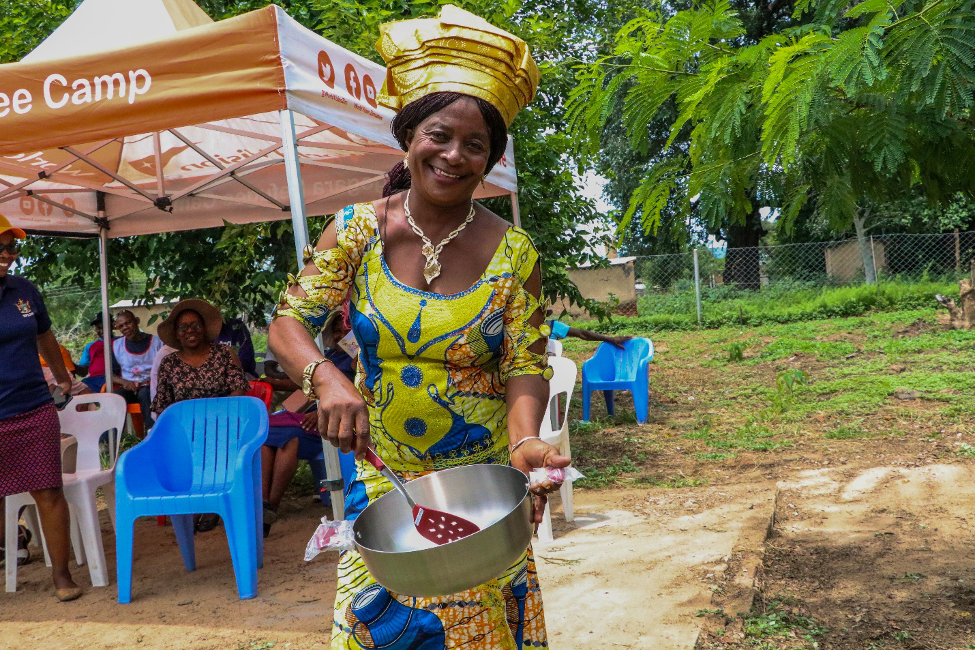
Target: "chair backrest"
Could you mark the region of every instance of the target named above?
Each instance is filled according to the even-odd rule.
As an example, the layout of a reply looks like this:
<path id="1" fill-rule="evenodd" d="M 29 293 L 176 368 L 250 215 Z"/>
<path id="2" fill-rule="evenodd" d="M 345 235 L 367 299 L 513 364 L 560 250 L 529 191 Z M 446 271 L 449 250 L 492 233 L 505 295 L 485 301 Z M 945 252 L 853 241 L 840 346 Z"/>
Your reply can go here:
<path id="1" fill-rule="evenodd" d="M 551 338 L 547 340 L 547 353 L 551 356 L 562 357 L 563 347 L 562 342 L 558 340 Z"/>
<path id="2" fill-rule="evenodd" d="M 265 405 L 270 412 L 273 398 L 273 388 L 269 383 L 260 381 L 250 381 L 249 383 L 250 387 L 246 395 L 260 399 Z"/>
<path id="3" fill-rule="evenodd" d="M 593 358 L 598 361 L 595 366 L 599 377 L 603 381 L 618 380 L 633 380 L 641 368 L 653 359 L 654 351 L 653 345 L 650 339 L 638 337 L 627 341 L 623 349 L 606 342 L 601 344 Z"/>
<path id="4" fill-rule="evenodd" d="M 570 402 L 577 378 L 577 366 L 572 360 L 564 357 L 550 357 L 548 362 L 554 373 L 549 382 L 549 396 L 546 409 L 541 426 L 541 435 L 545 437 L 559 431 L 566 426 Z M 558 419 L 553 418 L 552 410 L 557 402 L 556 397 L 566 394 L 562 402 L 562 417 Z"/>
<path id="5" fill-rule="evenodd" d="M 152 446 L 154 450 L 154 470 L 161 485 L 172 491 L 205 491 L 228 484 L 232 479 L 241 454 L 253 453 L 266 439 L 268 431 L 268 413 L 263 403 L 255 397 L 244 396 L 188 400 L 174 403 L 164 411 L 143 444 Z"/>
<path id="6" fill-rule="evenodd" d="M 118 450 L 125 424 L 126 414 L 126 401 L 121 395 L 96 393 L 75 396 L 59 414 L 62 433 L 71 435 L 78 440 L 75 472 L 102 470 L 99 440 L 108 431 L 109 467 L 114 467 L 118 454 Z M 78 410 L 83 407 L 87 407 L 92 410 Z"/>

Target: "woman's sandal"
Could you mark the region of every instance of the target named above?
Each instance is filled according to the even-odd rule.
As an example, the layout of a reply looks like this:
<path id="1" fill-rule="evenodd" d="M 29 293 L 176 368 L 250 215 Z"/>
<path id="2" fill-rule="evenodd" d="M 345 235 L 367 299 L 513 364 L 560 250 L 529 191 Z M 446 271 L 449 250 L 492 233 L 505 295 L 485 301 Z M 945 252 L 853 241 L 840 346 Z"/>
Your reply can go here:
<path id="1" fill-rule="evenodd" d="M 29 545 L 32 538 L 32 533 L 25 525 L 19 525 L 18 530 L 18 538 L 17 561 L 18 566 L 22 566 L 28 564 L 31 560 Z"/>
<path id="2" fill-rule="evenodd" d="M 81 597 L 83 593 L 82 588 L 77 586 L 72 588 L 58 588 L 55 592 L 57 599 L 61 602 L 67 602 L 75 600 Z"/>

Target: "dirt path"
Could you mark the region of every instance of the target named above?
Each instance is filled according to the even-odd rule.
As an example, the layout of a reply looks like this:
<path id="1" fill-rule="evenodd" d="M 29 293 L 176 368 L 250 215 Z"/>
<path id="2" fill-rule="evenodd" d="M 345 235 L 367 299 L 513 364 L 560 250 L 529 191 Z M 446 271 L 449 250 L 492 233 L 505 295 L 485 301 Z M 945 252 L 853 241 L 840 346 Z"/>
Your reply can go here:
<path id="1" fill-rule="evenodd" d="M 776 533 L 767 545 L 764 593 L 768 599 L 787 595 L 790 616 L 813 620 L 831 630 L 821 648 L 963 648 L 973 634 L 974 483 L 973 462 L 912 467 L 849 466 L 789 472 L 775 480 L 672 489 L 656 488 L 576 492 L 577 521 L 567 525 L 555 507 L 555 543 L 537 547 L 552 649 L 573 650 L 590 648 L 691 650 L 699 635 L 699 648 L 756 648 L 736 634 L 699 634 L 705 619 L 695 616 L 715 606 L 713 592 L 728 589 L 730 574 L 742 570 L 729 555 L 746 533 L 765 532 L 779 487 Z M 152 519 L 138 521 L 132 604 L 117 605 L 115 588 L 91 589 L 85 569 L 75 569 L 87 592 L 75 603 L 55 604 L 47 570 L 40 559 L 21 569 L 18 593 L 0 595 L 0 647 L 24 649 L 101 648 L 216 649 L 249 650 L 327 648 L 334 588 L 335 552 L 305 564 L 300 557 L 316 520 L 325 510 L 304 500 L 283 514 L 267 542 L 265 567 L 260 572 L 258 598 L 238 601 L 223 528 L 197 536 L 198 570 L 186 574 L 170 527 L 159 528 Z M 114 566 L 114 536 L 103 512 L 108 565 Z"/>
<path id="2" fill-rule="evenodd" d="M 970 462 L 957 464 L 932 464 L 915 467 L 846 467 L 804 471 L 780 483 L 775 528 L 766 545 L 761 596 L 766 606 L 767 617 L 756 621 L 768 624 L 765 648 L 888 649 L 962 650 L 974 642 L 974 577 L 975 573 L 974 464 Z M 708 629 L 698 645 L 699 649 L 753 647 L 743 636 L 741 623 L 727 625 L 725 635 Z"/>

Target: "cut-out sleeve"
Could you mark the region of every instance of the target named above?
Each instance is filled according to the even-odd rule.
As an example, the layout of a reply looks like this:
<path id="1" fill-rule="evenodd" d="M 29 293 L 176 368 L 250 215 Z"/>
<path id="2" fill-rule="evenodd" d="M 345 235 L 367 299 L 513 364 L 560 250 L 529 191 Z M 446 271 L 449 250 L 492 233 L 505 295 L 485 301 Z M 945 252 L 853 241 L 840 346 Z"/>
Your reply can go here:
<path id="1" fill-rule="evenodd" d="M 545 335 L 538 328 L 529 322 L 535 312 L 542 308 L 540 297 L 532 294 L 525 286 L 536 268 L 539 257 L 538 252 L 527 233 L 519 228 L 512 228 L 506 236 L 506 253 L 511 261 L 513 286 L 504 311 L 504 336 L 502 356 L 500 363 L 500 377 L 503 383 L 514 377 L 524 375 L 541 375 L 548 380 L 551 372 L 546 362 L 545 348 L 542 354 L 534 352 L 529 348 Z"/>
<path id="2" fill-rule="evenodd" d="M 332 312 L 342 305 L 354 280 L 365 251 L 375 231 L 376 218 L 370 203 L 346 207 L 335 216 L 337 247 L 317 252 L 307 248 L 305 263 L 313 262 L 319 273 L 296 277 L 290 274 L 287 288 L 281 292 L 279 304 L 272 318 L 291 317 L 301 322 L 314 338 L 319 333 Z M 305 291 L 306 297 L 290 294 L 287 289 L 297 284 Z"/>

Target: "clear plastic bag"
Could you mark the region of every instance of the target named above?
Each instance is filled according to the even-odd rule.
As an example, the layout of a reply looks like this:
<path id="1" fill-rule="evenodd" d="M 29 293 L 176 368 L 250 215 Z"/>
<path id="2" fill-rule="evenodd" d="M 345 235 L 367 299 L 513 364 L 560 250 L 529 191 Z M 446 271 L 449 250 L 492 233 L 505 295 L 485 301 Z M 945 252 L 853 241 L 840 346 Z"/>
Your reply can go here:
<path id="1" fill-rule="evenodd" d="M 571 466 L 564 468 L 555 468 L 549 467 L 533 469 L 529 474 L 530 491 L 536 494 L 542 495 L 556 490 L 565 482 L 569 481 L 571 482 L 583 477 L 584 475 Z"/>
<path id="2" fill-rule="evenodd" d="M 304 559 L 309 562 L 320 553 L 328 549 L 341 550 L 353 550 L 355 547 L 353 539 L 353 522 L 345 520 L 339 521 L 331 521 L 324 516 L 306 547 Z"/>

